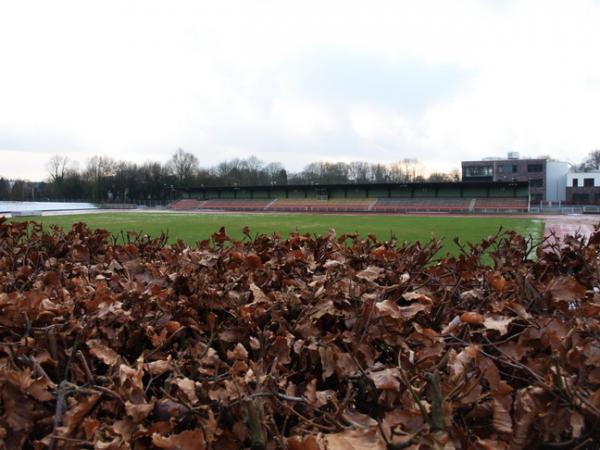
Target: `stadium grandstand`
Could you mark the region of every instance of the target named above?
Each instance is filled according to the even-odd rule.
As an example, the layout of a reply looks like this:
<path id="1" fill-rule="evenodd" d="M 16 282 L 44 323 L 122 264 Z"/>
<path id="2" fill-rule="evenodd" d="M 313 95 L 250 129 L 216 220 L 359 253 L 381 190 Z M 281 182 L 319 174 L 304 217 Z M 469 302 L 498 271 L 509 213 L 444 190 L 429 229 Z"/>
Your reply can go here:
<path id="1" fill-rule="evenodd" d="M 529 208 L 529 186 L 527 182 L 488 182 L 444 183 L 377 184 L 253 186 L 176 188 L 184 198 L 169 205 L 174 210 L 250 211 L 275 212 L 360 213 L 400 214 L 405 213 L 512 213 L 527 212 Z"/>

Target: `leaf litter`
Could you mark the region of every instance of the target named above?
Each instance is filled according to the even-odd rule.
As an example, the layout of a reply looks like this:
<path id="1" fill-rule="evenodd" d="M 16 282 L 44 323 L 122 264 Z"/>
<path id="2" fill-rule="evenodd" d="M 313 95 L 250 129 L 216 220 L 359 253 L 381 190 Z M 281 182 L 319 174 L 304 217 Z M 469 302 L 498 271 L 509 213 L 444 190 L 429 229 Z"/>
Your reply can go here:
<path id="1" fill-rule="evenodd" d="M 441 242 L 417 243 L 378 242 L 373 236 L 343 235 L 251 235 L 247 228 L 241 241 L 231 239 L 224 228 L 193 248 L 130 232 L 122 246 L 107 232 L 76 224 L 67 232 L 32 222 L 13 223 L 0 218 L 0 446 L 4 448 L 191 449 L 290 449 L 294 450 L 401 449 L 591 448 L 600 438 L 600 297 L 599 228 L 588 238 L 578 235 L 536 246 L 515 232 L 501 232 L 479 243 L 461 247 L 461 254 L 434 259 Z"/>

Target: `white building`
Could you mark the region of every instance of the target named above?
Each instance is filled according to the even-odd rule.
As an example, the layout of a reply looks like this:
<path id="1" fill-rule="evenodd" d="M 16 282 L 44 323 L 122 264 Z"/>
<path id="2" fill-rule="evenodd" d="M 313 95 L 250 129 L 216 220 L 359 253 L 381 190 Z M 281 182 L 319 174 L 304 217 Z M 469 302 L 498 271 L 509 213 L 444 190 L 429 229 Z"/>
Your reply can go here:
<path id="1" fill-rule="evenodd" d="M 573 172 L 567 174 L 567 178 L 566 187 L 600 187 L 600 171 L 593 172 Z"/>
<path id="2" fill-rule="evenodd" d="M 594 171 L 592 172 L 572 172 L 567 175 L 566 192 L 566 199 L 568 203 L 587 205 L 600 204 L 600 171 Z"/>

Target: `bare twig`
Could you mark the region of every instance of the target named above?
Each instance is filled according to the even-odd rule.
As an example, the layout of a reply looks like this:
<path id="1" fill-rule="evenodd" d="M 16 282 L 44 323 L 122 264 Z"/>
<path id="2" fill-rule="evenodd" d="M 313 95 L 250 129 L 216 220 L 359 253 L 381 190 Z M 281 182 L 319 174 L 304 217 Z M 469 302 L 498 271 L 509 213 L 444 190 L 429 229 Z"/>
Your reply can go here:
<path id="1" fill-rule="evenodd" d="M 267 439 L 265 431 L 263 427 L 263 420 L 264 416 L 262 404 L 254 399 L 247 399 L 244 403 L 246 414 L 246 424 L 248 428 L 248 433 L 251 450 L 263 450 L 266 446 L 266 439 Z"/>
<path id="2" fill-rule="evenodd" d="M 443 409 L 444 405 L 444 399 L 441 390 L 441 384 L 439 371 L 436 367 L 431 377 L 430 387 L 431 405 L 431 421 L 432 431 L 441 430 L 445 430 L 444 413 Z"/>
<path id="3" fill-rule="evenodd" d="M 77 350 L 77 355 L 84 369 L 84 371 L 88 380 L 92 385 L 95 384 L 95 380 L 93 375 L 90 369 L 86 359 L 85 356 L 81 350 Z"/>
<path id="4" fill-rule="evenodd" d="M 431 424 L 431 420 L 424 407 L 419 396 L 416 391 L 413 387 L 408 378 L 402 366 L 401 361 L 401 355 L 399 352 L 398 357 L 398 362 L 397 366 L 400 372 L 401 380 L 409 390 L 414 401 L 418 407 L 423 420 Z"/>
<path id="5" fill-rule="evenodd" d="M 57 428 L 61 425 L 64 409 L 66 405 L 66 395 L 69 384 L 67 380 L 63 380 L 58 387 L 55 406 L 55 413 L 53 419 L 53 436 L 56 434 Z M 56 447 L 56 438 L 52 436 L 52 438 L 48 447 L 52 450 Z"/>

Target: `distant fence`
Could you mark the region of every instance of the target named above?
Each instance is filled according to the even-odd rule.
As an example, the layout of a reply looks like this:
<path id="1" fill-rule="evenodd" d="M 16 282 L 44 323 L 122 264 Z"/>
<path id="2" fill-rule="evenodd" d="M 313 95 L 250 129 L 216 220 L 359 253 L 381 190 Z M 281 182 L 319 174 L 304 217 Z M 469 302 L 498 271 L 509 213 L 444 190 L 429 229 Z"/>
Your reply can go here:
<path id="1" fill-rule="evenodd" d="M 110 202 L 100 202 L 100 207 L 105 208 L 119 208 L 118 204 L 119 205 L 131 205 L 134 207 L 165 207 L 172 202 L 161 200 L 139 200 L 133 201 L 127 203 L 119 202 L 112 203 Z"/>
<path id="2" fill-rule="evenodd" d="M 111 203 L 102 203 L 98 205 L 99 208 L 104 209 L 136 209 L 140 206 L 135 204 L 112 203 Z"/>
<path id="3" fill-rule="evenodd" d="M 537 206 L 530 206 L 530 213 L 537 214 L 600 214 L 600 206 L 592 205 L 541 205 Z"/>

